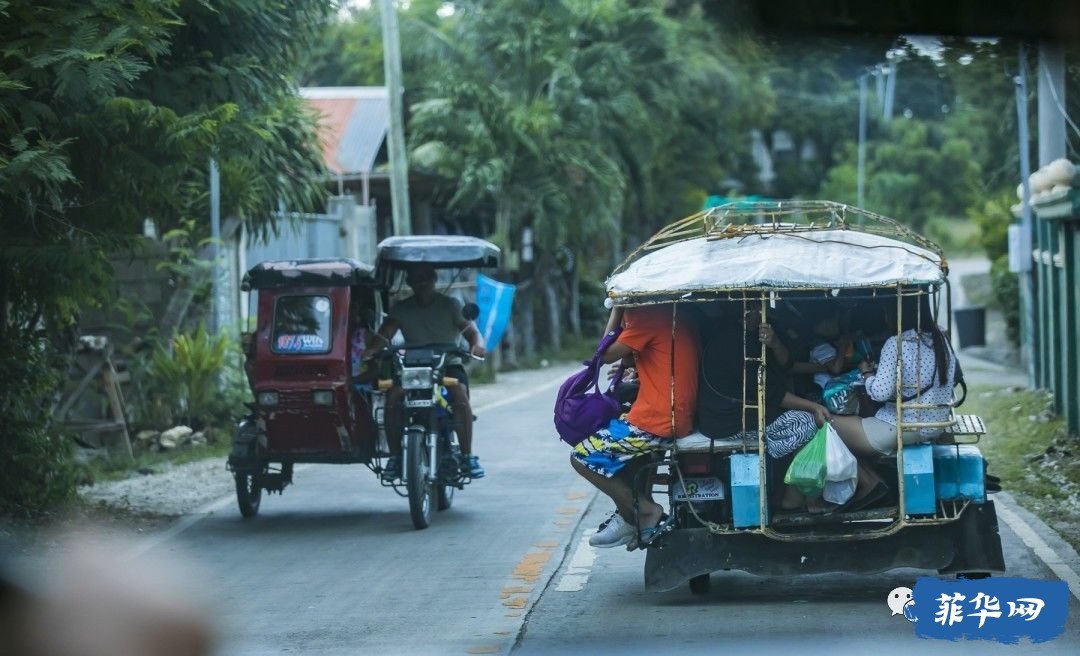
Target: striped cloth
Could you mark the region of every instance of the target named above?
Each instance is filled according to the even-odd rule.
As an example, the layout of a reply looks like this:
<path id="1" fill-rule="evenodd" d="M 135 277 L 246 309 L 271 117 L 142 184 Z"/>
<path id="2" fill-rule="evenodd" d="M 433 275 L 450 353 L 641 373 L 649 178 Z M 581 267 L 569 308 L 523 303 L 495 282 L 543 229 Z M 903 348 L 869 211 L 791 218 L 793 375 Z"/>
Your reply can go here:
<path id="1" fill-rule="evenodd" d="M 787 410 L 766 426 L 765 432 L 766 438 L 766 451 L 771 458 L 777 459 L 794 452 L 813 438 L 818 429 L 814 416 L 810 412 L 799 410 Z M 746 439 L 757 441 L 757 430 L 746 432 Z M 736 439 L 741 436 L 737 434 L 731 437 Z"/>

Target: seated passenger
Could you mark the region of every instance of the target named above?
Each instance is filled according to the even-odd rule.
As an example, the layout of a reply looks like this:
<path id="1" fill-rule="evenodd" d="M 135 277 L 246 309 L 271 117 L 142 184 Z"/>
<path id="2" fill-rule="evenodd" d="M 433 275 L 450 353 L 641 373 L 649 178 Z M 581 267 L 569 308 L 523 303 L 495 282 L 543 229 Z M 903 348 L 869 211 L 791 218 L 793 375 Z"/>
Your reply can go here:
<path id="1" fill-rule="evenodd" d="M 813 323 L 812 332 L 807 338 L 808 346 L 807 362 L 794 362 L 791 369 L 793 374 L 811 374 L 815 386 L 813 398 L 820 398 L 829 411 L 836 414 L 856 414 L 857 404 L 851 385 L 861 380 L 857 367 L 862 362 L 869 359 L 870 351 L 869 342 L 858 333 L 849 328 L 848 313 L 837 307 L 829 307 L 824 313 L 810 319 Z"/>
<path id="2" fill-rule="evenodd" d="M 881 352 L 877 371 L 868 363 L 861 364 L 868 396 L 885 404 L 873 417 L 861 419 L 853 417 L 837 417 L 833 425 L 855 455 L 894 454 L 897 444 L 896 370 L 899 351 L 902 402 L 941 405 L 941 408 L 904 408 L 902 423 L 942 423 L 949 419 L 948 405 L 952 404 L 956 359 L 947 338 L 931 316 L 928 300 L 923 296 L 921 314 L 914 298 L 904 298 L 902 328 L 899 343 L 895 334 L 886 341 Z M 940 435 L 945 429 L 938 427 L 925 427 L 902 431 L 903 444 L 909 444 L 928 441 Z M 895 332 L 898 324 L 894 306 L 888 316 Z"/>
<path id="3" fill-rule="evenodd" d="M 621 319 L 624 328 L 618 339 L 603 354 L 603 361 L 609 364 L 632 355 L 640 385 L 638 395 L 627 415 L 582 441 L 571 452 L 571 464 L 577 472 L 615 502 L 617 512 L 589 541 L 592 546 L 604 548 L 628 545 L 639 540 L 646 545 L 654 539 L 664 518 L 663 507 L 647 496 L 637 499 L 641 533 L 636 535 L 632 476 L 650 454 L 667 451 L 676 439 L 691 432 L 696 395 L 699 347 L 696 330 L 685 311 L 673 311 L 671 304 L 613 310 L 609 327 L 617 326 Z"/>
<path id="4" fill-rule="evenodd" d="M 757 362 L 743 360 L 745 356 L 756 357 L 760 352 L 759 341 L 767 346 L 771 354 L 765 380 L 765 425 L 766 448 L 769 456 L 775 459 L 792 453 L 811 440 L 820 425 L 829 419 L 830 413 L 825 407 L 787 391 L 787 377 L 785 370 L 790 364 L 790 354 L 786 346 L 777 336 L 771 325 L 760 322 L 760 314 L 756 310 L 747 312 L 743 321 L 721 318 L 715 329 L 705 342 L 702 352 L 696 421 L 697 429 L 707 437 L 718 439 L 739 436 L 745 427 L 748 435 L 756 435 L 758 412 L 753 406 L 757 403 Z"/>
<path id="5" fill-rule="evenodd" d="M 776 459 L 792 454 L 811 440 L 820 426 L 829 421 L 836 425 L 837 419 L 825 407 L 787 391 L 785 370 L 791 366 L 789 351 L 770 325 L 761 323 L 759 312 L 747 312 L 743 326 L 736 321 L 721 321 L 718 331 L 709 338 L 703 350 L 697 417 L 698 429 L 707 436 L 715 438 L 738 437 L 742 430 L 742 412 L 746 412 L 746 428 L 749 435 L 756 438 L 757 410 L 745 405 L 756 405 L 757 391 L 757 363 L 744 361 L 744 347 L 748 356 L 756 355 L 758 350 L 752 341 L 756 332 L 757 339 L 768 347 L 773 357 L 766 373 L 765 406 L 765 426 L 766 451 L 771 458 Z M 871 503 L 887 492 L 880 478 L 870 468 L 860 465 L 858 482 L 851 504 Z M 812 512 L 823 512 L 830 507 L 819 499 L 807 499 L 794 486 L 786 486 L 780 505 L 783 509 L 792 510 L 805 506 Z"/>

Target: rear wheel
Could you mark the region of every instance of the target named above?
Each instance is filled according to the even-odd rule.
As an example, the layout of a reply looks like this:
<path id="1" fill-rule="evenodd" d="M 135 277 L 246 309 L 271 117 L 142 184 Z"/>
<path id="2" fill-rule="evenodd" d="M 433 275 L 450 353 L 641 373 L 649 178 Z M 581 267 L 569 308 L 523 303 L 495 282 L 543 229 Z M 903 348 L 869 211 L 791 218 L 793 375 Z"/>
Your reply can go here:
<path id="1" fill-rule="evenodd" d="M 260 507 L 262 494 L 262 488 L 256 483 L 256 476 L 254 472 L 235 472 L 235 476 L 236 491 L 238 504 L 241 515 L 245 518 L 251 518 L 257 515 Z"/>
<path id="2" fill-rule="evenodd" d="M 411 518 L 416 529 L 424 529 L 430 525 L 434 484 L 432 478 L 432 470 L 424 432 L 419 430 L 408 430 L 406 444 L 406 456 L 407 466 L 406 473 L 407 487 Z"/>
<path id="3" fill-rule="evenodd" d="M 710 586 L 710 574 L 707 573 L 693 577 L 689 581 L 689 588 L 692 594 L 697 595 L 702 595 L 708 593 Z"/>

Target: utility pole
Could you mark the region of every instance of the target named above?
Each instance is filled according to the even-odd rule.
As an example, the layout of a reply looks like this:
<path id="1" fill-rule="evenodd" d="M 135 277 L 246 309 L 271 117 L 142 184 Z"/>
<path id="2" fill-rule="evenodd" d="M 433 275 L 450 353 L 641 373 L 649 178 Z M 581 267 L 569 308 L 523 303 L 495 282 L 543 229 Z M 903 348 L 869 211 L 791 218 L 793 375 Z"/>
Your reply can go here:
<path id="1" fill-rule="evenodd" d="M 899 60 L 894 58 L 885 68 L 887 77 L 885 85 L 885 94 L 883 106 L 883 121 L 887 124 L 892 120 L 895 95 L 896 80 Z"/>
<path id="2" fill-rule="evenodd" d="M 1067 135 L 1065 118 L 1063 112 L 1065 106 L 1065 58 L 1063 45 L 1058 42 L 1042 42 L 1039 47 L 1037 81 L 1038 79 L 1038 129 L 1039 167 L 1044 166 L 1058 159 L 1066 156 Z"/>
<path id="3" fill-rule="evenodd" d="M 858 78 L 859 90 L 859 110 L 858 143 L 857 186 L 857 200 L 856 204 L 860 209 L 864 209 L 865 195 L 865 156 L 867 124 L 867 73 L 863 72 Z M 858 220 L 863 221 L 862 214 Z"/>
<path id="4" fill-rule="evenodd" d="M 220 176 L 216 158 L 210 157 L 209 165 L 210 209 L 212 266 L 211 271 L 212 280 L 211 333 L 217 336 L 222 328 L 222 324 L 221 273 L 221 255 L 220 251 L 221 237 L 220 202 Z"/>
<path id="5" fill-rule="evenodd" d="M 1031 254 L 1033 239 L 1033 224 L 1030 200 L 1030 186 L 1029 177 L 1031 173 L 1027 102 L 1026 49 L 1022 42 L 1019 47 L 1019 71 L 1015 79 L 1016 87 L 1016 101 L 1018 125 L 1020 172 L 1022 191 L 1022 208 L 1021 221 L 1016 242 L 1013 246 L 1017 251 L 1017 260 L 1020 292 L 1020 316 L 1021 358 L 1026 368 L 1029 387 L 1034 388 L 1037 384 L 1033 346 L 1034 332 L 1034 292 L 1031 272 L 1032 264 Z"/>
<path id="6" fill-rule="evenodd" d="M 393 223 L 393 234 L 398 235 L 411 235 L 411 221 L 409 204 L 407 155 L 405 145 L 403 122 L 403 88 L 399 32 L 396 11 L 393 0 L 379 0 L 382 26 L 384 67 L 386 85 L 388 90 L 390 114 L 388 141 L 388 152 L 390 163 L 391 199 Z"/>

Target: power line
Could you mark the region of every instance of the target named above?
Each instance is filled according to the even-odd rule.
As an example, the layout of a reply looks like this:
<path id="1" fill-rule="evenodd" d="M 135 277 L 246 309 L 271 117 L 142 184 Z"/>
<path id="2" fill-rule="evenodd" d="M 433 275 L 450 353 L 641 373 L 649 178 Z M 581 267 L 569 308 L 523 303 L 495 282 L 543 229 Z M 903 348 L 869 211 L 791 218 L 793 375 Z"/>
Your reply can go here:
<path id="1" fill-rule="evenodd" d="M 1067 123 L 1080 138 L 1080 130 L 1068 115 L 1066 110 L 1057 95 L 1054 83 L 1049 71 L 1043 62 L 1039 61 L 1039 65 L 1047 81 L 1047 85 L 1049 89 L 1052 98 L 1059 111 Z"/>

